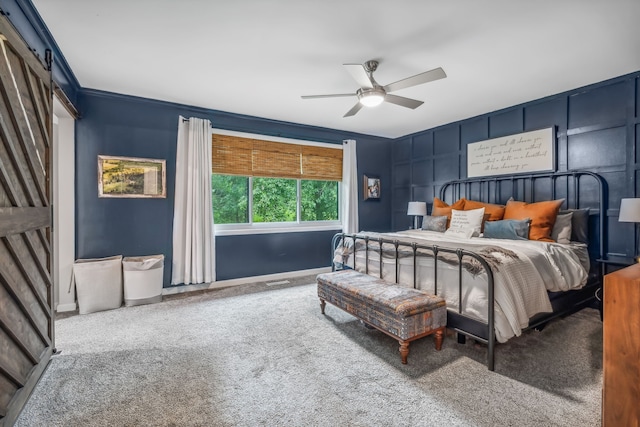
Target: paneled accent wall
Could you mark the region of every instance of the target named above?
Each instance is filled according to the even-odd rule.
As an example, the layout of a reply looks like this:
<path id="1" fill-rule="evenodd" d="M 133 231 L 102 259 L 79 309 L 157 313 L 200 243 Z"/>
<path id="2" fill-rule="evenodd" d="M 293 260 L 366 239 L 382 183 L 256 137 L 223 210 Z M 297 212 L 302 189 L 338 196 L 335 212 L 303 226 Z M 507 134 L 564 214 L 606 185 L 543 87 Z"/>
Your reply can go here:
<path id="1" fill-rule="evenodd" d="M 394 141 L 392 172 L 393 185 L 392 228 L 396 230 L 409 228 L 412 219 L 406 215 L 408 201 L 427 201 L 430 213 L 433 196 L 439 196 L 440 188 L 444 182 L 455 179 L 466 178 L 466 150 L 469 143 L 542 128 L 555 127 L 557 134 L 557 149 L 556 162 L 558 171 L 585 169 L 601 174 L 607 182 L 606 200 L 607 204 L 607 240 L 604 247 L 610 256 L 632 257 L 636 252 L 633 223 L 618 223 L 618 214 L 621 197 L 640 197 L 638 151 L 640 147 L 640 72 L 631 74 L 589 86 L 410 135 Z M 587 191 L 580 195 L 580 207 L 590 207 L 597 199 L 597 195 Z M 572 188 L 568 184 L 564 189 L 557 189 L 556 197 L 561 197 Z M 497 202 L 504 203 L 509 195 L 499 195 Z M 526 200 L 528 195 L 523 193 L 521 199 Z"/>

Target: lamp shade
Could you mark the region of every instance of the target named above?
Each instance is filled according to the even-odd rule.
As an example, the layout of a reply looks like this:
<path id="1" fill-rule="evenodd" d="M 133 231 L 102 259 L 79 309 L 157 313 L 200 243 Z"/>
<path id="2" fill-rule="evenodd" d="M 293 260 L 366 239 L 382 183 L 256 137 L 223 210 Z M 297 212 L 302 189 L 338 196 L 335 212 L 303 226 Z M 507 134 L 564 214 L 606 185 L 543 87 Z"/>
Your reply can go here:
<path id="1" fill-rule="evenodd" d="M 619 214 L 619 222 L 640 222 L 640 198 L 623 198 L 621 202 Z"/>
<path id="2" fill-rule="evenodd" d="M 427 211 L 426 202 L 409 202 L 408 207 L 407 215 L 412 215 L 423 216 L 427 214 Z"/>

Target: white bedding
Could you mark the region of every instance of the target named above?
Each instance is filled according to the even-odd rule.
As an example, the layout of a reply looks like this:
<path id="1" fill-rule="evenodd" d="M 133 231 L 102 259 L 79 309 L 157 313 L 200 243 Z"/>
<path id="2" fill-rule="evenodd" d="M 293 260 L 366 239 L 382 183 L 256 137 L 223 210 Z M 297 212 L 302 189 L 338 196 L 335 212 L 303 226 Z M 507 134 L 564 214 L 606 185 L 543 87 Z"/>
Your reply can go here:
<path id="1" fill-rule="evenodd" d="M 415 242 L 422 245 L 459 248 L 477 252 L 488 246 L 506 249 L 517 255 L 517 260 L 506 256 L 497 248 L 490 254 L 500 261 L 494 272 L 495 319 L 496 340 L 503 342 L 514 336 L 518 336 L 534 314 L 553 311 L 546 291 L 565 291 L 583 287 L 587 280 L 588 265 L 584 265 L 586 245 L 582 244 L 567 245 L 525 240 L 487 239 L 478 237 L 467 239 L 446 236 L 442 233 L 418 230 L 410 230 L 394 233 L 383 233 L 362 232 L 357 234 L 406 242 Z M 487 277 L 485 272 L 475 275 L 463 268 L 462 314 L 484 321 L 487 321 Z M 449 308 L 458 308 L 458 267 L 444 262 L 438 261 L 438 294 L 446 299 Z M 434 293 L 433 274 L 434 259 L 430 257 L 417 256 L 417 288 Z M 413 256 L 399 258 L 399 284 L 413 286 Z M 395 283 L 395 257 L 383 256 L 383 278 Z M 334 262 L 353 266 L 352 250 L 344 251 L 339 250 L 335 254 Z M 379 253 L 369 250 L 369 274 L 379 276 Z M 364 249 L 357 252 L 356 269 L 364 273 L 366 257 Z M 346 238 L 347 246 L 352 246 L 352 239 Z M 394 248 L 391 244 L 385 244 L 384 248 Z M 378 243 L 369 243 L 376 248 Z"/>

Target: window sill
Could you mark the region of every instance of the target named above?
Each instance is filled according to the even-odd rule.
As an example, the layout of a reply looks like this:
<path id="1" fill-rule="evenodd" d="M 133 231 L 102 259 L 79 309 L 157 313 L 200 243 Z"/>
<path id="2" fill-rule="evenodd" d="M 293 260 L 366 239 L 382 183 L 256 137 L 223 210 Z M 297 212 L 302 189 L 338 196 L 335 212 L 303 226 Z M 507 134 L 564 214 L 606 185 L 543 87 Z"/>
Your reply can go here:
<path id="1" fill-rule="evenodd" d="M 247 235 L 258 234 L 293 233 L 298 232 L 333 231 L 338 232 L 342 230 L 342 225 L 338 223 L 324 224 L 300 224 L 293 223 L 289 224 L 257 224 L 241 226 L 221 226 L 219 225 L 215 226 L 215 236 Z"/>

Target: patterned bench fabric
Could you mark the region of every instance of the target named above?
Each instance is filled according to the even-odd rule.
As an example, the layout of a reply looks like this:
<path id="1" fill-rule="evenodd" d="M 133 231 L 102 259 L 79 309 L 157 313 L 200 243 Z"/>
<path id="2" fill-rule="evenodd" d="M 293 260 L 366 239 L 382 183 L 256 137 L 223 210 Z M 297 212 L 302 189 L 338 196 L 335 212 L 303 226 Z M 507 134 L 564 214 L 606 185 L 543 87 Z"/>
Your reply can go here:
<path id="1" fill-rule="evenodd" d="M 356 316 L 364 321 L 404 340 L 427 334 L 432 331 L 446 326 L 446 309 L 444 299 L 419 290 L 389 283 L 377 278 L 352 270 L 344 270 L 336 272 L 319 274 L 317 278 L 319 298 L 336 306 Z"/>

